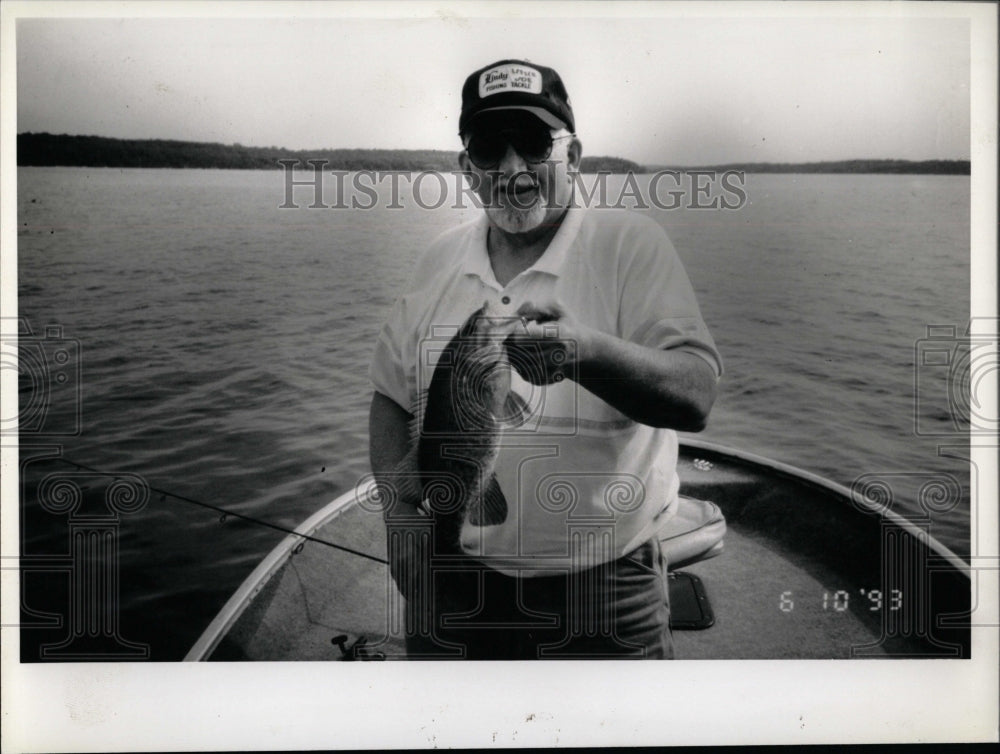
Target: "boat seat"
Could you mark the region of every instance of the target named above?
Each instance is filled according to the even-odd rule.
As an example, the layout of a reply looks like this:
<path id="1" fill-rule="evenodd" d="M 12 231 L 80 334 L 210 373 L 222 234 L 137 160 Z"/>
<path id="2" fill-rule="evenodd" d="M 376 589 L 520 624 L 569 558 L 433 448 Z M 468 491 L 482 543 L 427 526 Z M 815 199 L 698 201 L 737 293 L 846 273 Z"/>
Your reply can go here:
<path id="1" fill-rule="evenodd" d="M 711 502 L 679 495 L 677 511 L 664 525 L 657 535 L 669 570 L 673 570 L 717 556 L 723 549 L 723 540 L 726 530 L 725 518 L 717 505 Z"/>

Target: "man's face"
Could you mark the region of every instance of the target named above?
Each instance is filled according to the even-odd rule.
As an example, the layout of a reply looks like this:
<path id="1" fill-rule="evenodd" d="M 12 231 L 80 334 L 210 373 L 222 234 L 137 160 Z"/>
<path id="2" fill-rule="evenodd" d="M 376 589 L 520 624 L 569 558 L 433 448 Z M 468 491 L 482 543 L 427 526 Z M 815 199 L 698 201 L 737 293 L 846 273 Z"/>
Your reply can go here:
<path id="1" fill-rule="evenodd" d="M 484 114 L 474 121 L 464 140 L 466 149 L 460 157 L 461 168 L 473 174 L 471 179 L 491 222 L 505 232 L 514 234 L 527 233 L 556 223 L 572 198 L 573 187 L 571 172 L 578 169 L 581 151 L 579 141 L 565 130 L 554 130 L 530 113 L 515 110 Z M 543 157 L 551 138 L 551 153 Z"/>

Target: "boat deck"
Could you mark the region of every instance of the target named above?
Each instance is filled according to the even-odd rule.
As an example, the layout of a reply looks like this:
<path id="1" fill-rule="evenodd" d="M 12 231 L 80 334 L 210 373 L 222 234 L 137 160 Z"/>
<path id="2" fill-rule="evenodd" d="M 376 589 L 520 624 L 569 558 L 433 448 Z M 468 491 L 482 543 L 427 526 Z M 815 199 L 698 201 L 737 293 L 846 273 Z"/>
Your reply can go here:
<path id="1" fill-rule="evenodd" d="M 677 659 L 845 659 L 857 657 L 968 657 L 968 631 L 941 625 L 969 610 L 969 577 L 932 547 L 920 527 L 861 510 L 832 486 L 705 447 L 684 447 L 678 467 L 684 494 L 715 502 L 725 514 L 728 529 L 722 554 L 681 569 L 702 579 L 716 620 L 708 629 L 673 631 Z M 402 602 L 384 565 L 314 542 L 289 539 L 284 552 L 272 553 L 271 564 L 256 574 L 259 584 L 230 606 L 230 615 L 217 626 L 224 637 L 215 649 L 203 647 L 213 660 L 342 660 L 343 652 L 330 640 L 343 635 L 349 647 L 363 637 L 366 653 L 381 653 L 388 659 L 403 659 Z M 379 515 L 351 504 L 318 521 L 312 536 L 385 558 L 385 531 Z"/>

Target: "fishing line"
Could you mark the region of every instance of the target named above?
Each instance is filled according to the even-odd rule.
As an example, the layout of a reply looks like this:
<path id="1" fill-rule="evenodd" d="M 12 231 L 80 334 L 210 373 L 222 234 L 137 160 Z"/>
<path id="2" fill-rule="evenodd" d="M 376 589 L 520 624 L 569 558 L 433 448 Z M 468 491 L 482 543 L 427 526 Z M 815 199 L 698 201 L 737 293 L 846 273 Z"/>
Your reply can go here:
<path id="1" fill-rule="evenodd" d="M 353 549 L 349 547 L 306 534 L 300 533 L 286 527 L 191 498 L 151 486 L 147 484 L 149 490 L 164 497 L 168 496 L 184 502 L 215 511 L 223 515 L 220 520 L 230 516 L 258 525 L 296 536 L 302 539 L 314 542 L 357 556 L 383 564 L 389 563 L 386 559 Z M 47 460 L 60 461 L 85 471 L 112 478 L 121 475 L 115 473 L 103 471 L 62 457 L 55 457 Z"/>

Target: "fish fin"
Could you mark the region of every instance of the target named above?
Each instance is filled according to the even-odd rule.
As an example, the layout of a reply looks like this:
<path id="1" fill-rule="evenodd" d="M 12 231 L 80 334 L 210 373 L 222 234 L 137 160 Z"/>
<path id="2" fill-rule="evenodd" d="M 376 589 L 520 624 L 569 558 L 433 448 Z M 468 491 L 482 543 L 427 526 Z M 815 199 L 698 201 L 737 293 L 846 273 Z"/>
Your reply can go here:
<path id="1" fill-rule="evenodd" d="M 508 507 L 506 499 L 496 479 L 492 474 L 481 495 L 481 505 L 473 507 L 470 512 L 469 523 L 478 526 L 489 526 L 502 524 L 506 521 L 508 514 Z"/>

